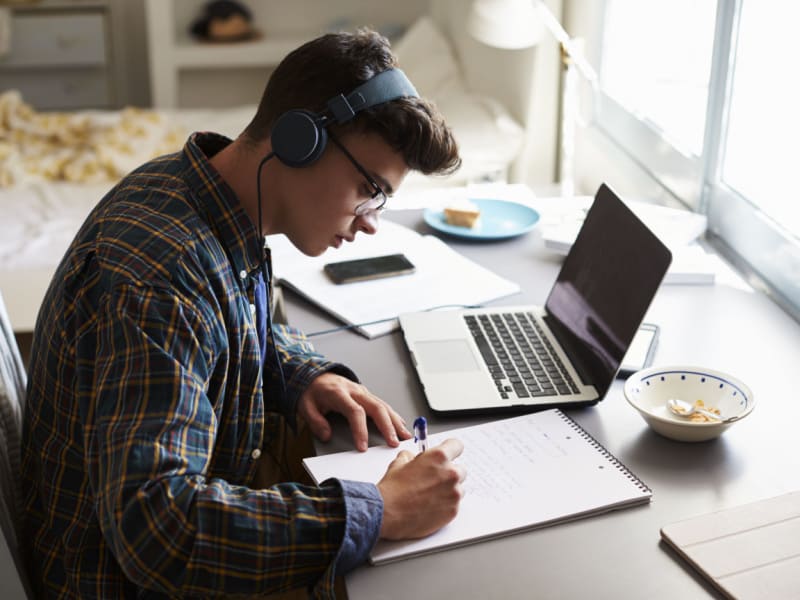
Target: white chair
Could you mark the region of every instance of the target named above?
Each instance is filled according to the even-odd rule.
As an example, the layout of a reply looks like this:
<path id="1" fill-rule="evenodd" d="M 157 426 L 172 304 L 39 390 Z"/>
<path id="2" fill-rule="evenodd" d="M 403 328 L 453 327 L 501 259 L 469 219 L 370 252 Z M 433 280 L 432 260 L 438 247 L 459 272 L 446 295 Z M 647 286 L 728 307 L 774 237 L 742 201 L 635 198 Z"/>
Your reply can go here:
<path id="1" fill-rule="evenodd" d="M 27 380 L 25 370 L 1 294 L 0 295 L 0 579 L 4 599 L 24 599 L 33 597 L 18 549 L 19 528 L 22 506 L 20 484 L 20 449 L 22 414 Z"/>

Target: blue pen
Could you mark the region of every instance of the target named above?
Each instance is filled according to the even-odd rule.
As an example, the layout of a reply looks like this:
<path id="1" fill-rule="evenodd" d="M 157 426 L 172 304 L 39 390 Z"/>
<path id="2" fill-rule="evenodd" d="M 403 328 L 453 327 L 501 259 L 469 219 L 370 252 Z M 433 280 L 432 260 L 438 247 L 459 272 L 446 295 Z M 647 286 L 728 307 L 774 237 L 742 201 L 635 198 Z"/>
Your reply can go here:
<path id="1" fill-rule="evenodd" d="M 427 422 L 425 417 L 420 416 L 413 422 L 414 436 L 418 447 L 419 453 L 424 452 L 427 448 Z"/>

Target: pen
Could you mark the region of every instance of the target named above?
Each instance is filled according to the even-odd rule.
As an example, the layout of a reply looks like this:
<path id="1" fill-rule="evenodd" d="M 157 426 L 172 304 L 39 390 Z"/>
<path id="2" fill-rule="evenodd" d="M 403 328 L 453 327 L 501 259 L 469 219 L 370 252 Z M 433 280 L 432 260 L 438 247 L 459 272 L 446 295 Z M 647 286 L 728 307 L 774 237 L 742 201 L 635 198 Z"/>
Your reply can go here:
<path id="1" fill-rule="evenodd" d="M 419 453 L 424 452 L 427 448 L 427 422 L 425 417 L 420 416 L 413 422 L 414 436 L 418 447 Z"/>

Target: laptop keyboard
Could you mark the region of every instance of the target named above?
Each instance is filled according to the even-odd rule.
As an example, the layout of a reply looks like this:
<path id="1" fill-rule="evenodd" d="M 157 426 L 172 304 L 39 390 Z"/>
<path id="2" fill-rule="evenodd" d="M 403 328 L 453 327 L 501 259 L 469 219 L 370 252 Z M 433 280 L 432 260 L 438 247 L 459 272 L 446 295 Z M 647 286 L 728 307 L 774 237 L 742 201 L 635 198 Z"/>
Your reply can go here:
<path id="1" fill-rule="evenodd" d="M 512 391 L 517 397 L 524 398 L 578 393 L 578 389 L 533 314 L 525 312 L 467 315 L 463 317 L 493 378 L 501 398 L 508 399 Z"/>

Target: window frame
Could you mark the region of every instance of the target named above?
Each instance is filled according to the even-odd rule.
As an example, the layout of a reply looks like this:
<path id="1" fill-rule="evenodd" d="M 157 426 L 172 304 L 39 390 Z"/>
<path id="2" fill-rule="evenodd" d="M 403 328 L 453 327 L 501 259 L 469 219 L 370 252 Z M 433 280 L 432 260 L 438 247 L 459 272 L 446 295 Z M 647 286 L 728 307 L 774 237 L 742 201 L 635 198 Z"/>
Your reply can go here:
<path id="1" fill-rule="evenodd" d="M 656 128 L 623 107 L 601 89 L 595 98 L 594 127 L 613 142 L 636 164 L 673 197 L 692 210 L 706 214 L 708 218 L 708 241 L 741 270 L 750 283 L 768 293 L 796 319 L 800 321 L 800 241 L 722 180 L 722 166 L 735 64 L 738 30 L 744 0 L 717 0 L 713 49 L 702 154 L 698 156 L 687 154 L 666 140 Z M 602 36 L 602 22 L 598 27 Z"/>

